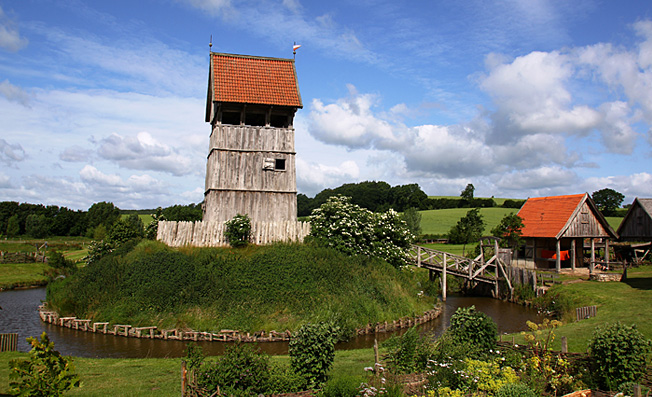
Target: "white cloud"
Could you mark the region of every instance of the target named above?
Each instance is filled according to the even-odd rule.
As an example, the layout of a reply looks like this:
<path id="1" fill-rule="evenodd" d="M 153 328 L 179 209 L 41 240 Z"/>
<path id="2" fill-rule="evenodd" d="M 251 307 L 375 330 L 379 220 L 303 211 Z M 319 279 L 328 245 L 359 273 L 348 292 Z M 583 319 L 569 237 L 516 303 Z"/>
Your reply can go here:
<path id="1" fill-rule="evenodd" d="M 631 203 L 635 197 L 646 198 L 652 198 L 652 174 L 647 172 L 641 172 L 628 175 L 623 175 L 600 177 L 592 177 L 588 178 L 584 181 L 583 185 L 589 193 L 605 188 L 611 188 L 625 195 L 626 199 L 623 204 Z"/>
<path id="2" fill-rule="evenodd" d="M 176 176 L 187 175 L 194 171 L 192 168 L 193 163 L 187 158 L 177 153 L 169 146 L 156 141 L 148 132 L 141 132 L 134 136 L 129 136 L 123 137 L 117 134 L 113 134 L 101 140 L 99 144 L 98 155 L 104 159 L 114 161 L 121 167 L 129 169 L 146 170 L 151 170 L 169 173 Z"/>
<path id="3" fill-rule="evenodd" d="M 502 175 L 494 184 L 499 188 L 509 190 L 531 190 L 535 191 L 549 188 L 566 189 L 572 188 L 573 184 L 577 182 L 577 175 L 573 171 L 559 167 L 546 167 L 548 166 L 534 169 L 506 174 Z"/>
<path id="4" fill-rule="evenodd" d="M 29 41 L 25 38 L 21 37 L 14 21 L 10 20 L 4 13 L 0 6 L 0 47 L 12 52 L 15 52 L 27 46 Z"/>
<path id="5" fill-rule="evenodd" d="M 92 151 L 88 149 L 82 147 L 78 145 L 74 145 L 63 150 L 59 155 L 60 160 L 68 162 L 87 162 L 91 159 Z"/>
<path id="6" fill-rule="evenodd" d="M 325 188 L 328 187 L 338 186 L 358 179 L 360 171 L 358 165 L 353 161 L 345 161 L 336 166 L 331 166 L 309 162 L 297 157 L 296 161 L 297 175 L 297 187 L 300 192 L 309 196 L 313 196 Z"/>
<path id="7" fill-rule="evenodd" d="M 8 175 L 7 175 L 2 172 L 0 172 L 0 189 L 6 189 L 11 187 L 10 179 Z"/>
<path id="8" fill-rule="evenodd" d="M 4 96 L 7 100 L 19 103 L 25 106 L 29 106 L 29 102 L 30 98 L 28 94 L 21 88 L 10 83 L 9 80 L 5 80 L 0 83 L 0 95 Z"/>
<path id="9" fill-rule="evenodd" d="M 18 162 L 23 161 L 26 157 L 25 151 L 20 144 L 12 144 L 1 138 L 0 139 L 0 161 L 7 165 L 7 166 L 11 166 Z"/>
<path id="10" fill-rule="evenodd" d="M 79 174 L 82 181 L 86 184 L 92 187 L 94 186 L 97 187 L 105 186 L 110 187 L 125 188 L 126 184 L 122 180 L 120 176 L 116 174 L 111 175 L 105 174 L 100 171 L 96 168 L 90 165 L 85 165 L 82 169 Z"/>

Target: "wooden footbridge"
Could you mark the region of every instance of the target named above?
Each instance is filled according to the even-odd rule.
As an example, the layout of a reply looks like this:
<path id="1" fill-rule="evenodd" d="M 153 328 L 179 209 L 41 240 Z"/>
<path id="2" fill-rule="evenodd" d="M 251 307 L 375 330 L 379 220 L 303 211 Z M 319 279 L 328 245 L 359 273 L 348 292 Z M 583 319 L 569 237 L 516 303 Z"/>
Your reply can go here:
<path id="1" fill-rule="evenodd" d="M 513 293 L 513 287 L 505 270 L 505 265 L 498 255 L 499 251 L 497 240 L 494 240 L 493 255 L 490 259 L 484 260 L 484 248 L 487 246 L 481 243 L 481 254 L 474 259 L 464 257 L 441 251 L 418 246 L 412 246 L 409 252 L 410 259 L 414 265 L 430 270 L 431 276 L 437 273 L 441 273 L 442 293 L 442 299 L 446 302 L 446 276 L 450 274 L 457 277 L 463 278 L 468 285 L 473 286 L 482 283 L 492 285 L 494 289 L 494 296 L 499 297 L 499 281 L 504 279 L 509 289 L 510 299 Z"/>

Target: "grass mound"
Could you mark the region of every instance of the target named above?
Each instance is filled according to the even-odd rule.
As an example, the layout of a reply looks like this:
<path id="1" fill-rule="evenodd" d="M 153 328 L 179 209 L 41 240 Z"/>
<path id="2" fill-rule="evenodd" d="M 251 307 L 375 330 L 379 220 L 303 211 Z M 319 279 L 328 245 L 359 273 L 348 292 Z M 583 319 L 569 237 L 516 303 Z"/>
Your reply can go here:
<path id="1" fill-rule="evenodd" d="M 174 250 L 160 243 L 148 241 L 122 249 L 64 279 L 49 284 L 47 300 L 60 314 L 137 326 L 186 327 L 202 331 L 217 331 L 221 329 L 236 329 L 247 332 L 263 330 L 297 330 L 302 324 L 329 320 L 348 331 L 376 321 L 390 321 L 406 315 L 420 314 L 432 307 L 433 299 L 419 296 L 420 284 L 427 282 L 427 275 L 409 269 L 399 270 L 380 260 L 363 257 L 349 257 L 331 249 L 303 244 L 282 244 L 238 250 L 209 248 L 189 248 Z"/>

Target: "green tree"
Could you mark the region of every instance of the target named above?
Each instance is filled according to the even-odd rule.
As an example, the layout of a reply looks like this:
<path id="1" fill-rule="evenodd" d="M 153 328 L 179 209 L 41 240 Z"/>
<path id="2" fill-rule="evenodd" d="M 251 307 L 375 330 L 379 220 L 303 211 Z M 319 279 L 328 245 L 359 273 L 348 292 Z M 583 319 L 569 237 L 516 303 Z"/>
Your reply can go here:
<path id="1" fill-rule="evenodd" d="M 7 236 L 12 237 L 19 235 L 20 231 L 19 218 L 17 214 L 15 214 L 8 218 L 8 219 L 6 231 Z"/>
<path id="2" fill-rule="evenodd" d="M 461 193 L 460 196 L 463 200 L 465 200 L 471 203 L 474 197 L 474 192 L 475 188 L 474 185 L 469 183 Z"/>
<path id="3" fill-rule="evenodd" d="M 88 227 L 93 229 L 100 225 L 104 225 L 108 230 L 120 217 L 120 210 L 112 202 L 99 202 L 92 205 L 89 209 L 86 218 Z"/>
<path id="4" fill-rule="evenodd" d="M 406 224 L 408 228 L 413 235 L 418 236 L 422 234 L 421 222 L 422 216 L 415 207 L 410 207 L 405 210 L 401 216 L 401 217 Z"/>
<path id="5" fill-rule="evenodd" d="M 25 224 L 26 233 L 32 237 L 37 238 L 41 238 L 45 237 L 49 235 L 49 223 L 47 218 L 43 214 L 39 215 L 35 214 L 31 214 L 27 216 Z"/>
<path id="6" fill-rule="evenodd" d="M 109 242 L 118 245 L 130 240 L 144 237 L 144 226 L 142 221 L 137 214 L 131 214 L 125 218 L 121 219 L 114 223 L 109 233 L 108 238 Z"/>
<path id="7" fill-rule="evenodd" d="M 398 213 L 391 209 L 384 213 L 375 213 L 352 203 L 350 197 L 336 196 L 330 198 L 318 208 L 314 210 L 311 216 L 311 236 L 324 245 L 338 250 L 349 255 L 362 255 L 379 257 L 396 267 L 407 265 L 407 251 L 414 237 Z"/>
<path id="8" fill-rule="evenodd" d="M 449 231 L 449 239 L 451 243 L 458 244 L 463 244 L 465 245 L 480 239 L 484 231 L 485 223 L 482 216 L 479 212 L 479 208 L 475 208 L 468 211 L 466 215 L 459 220 Z M 466 249 L 463 246 L 463 251 Z"/>
<path id="9" fill-rule="evenodd" d="M 80 385 L 80 380 L 74 369 L 71 359 L 64 357 L 54 349 L 54 343 L 49 341 L 48 335 L 44 331 L 40 341 L 36 338 L 31 337 L 26 339 L 32 346 L 29 360 L 11 360 L 9 364 L 11 369 L 10 376 L 10 392 L 23 396 L 61 396 L 64 392 Z"/>
<path id="10" fill-rule="evenodd" d="M 522 218 L 516 214 L 511 213 L 505 215 L 497 226 L 491 230 L 493 236 L 501 238 L 500 246 L 504 248 L 509 247 L 513 248 L 519 246 L 522 242 L 522 229 L 524 226 Z"/>
<path id="11" fill-rule="evenodd" d="M 624 195 L 612 189 L 608 188 L 605 188 L 600 190 L 593 192 L 591 196 L 599 211 L 600 211 L 606 216 L 610 216 L 614 214 L 616 209 L 620 208 L 621 205 L 624 199 Z"/>

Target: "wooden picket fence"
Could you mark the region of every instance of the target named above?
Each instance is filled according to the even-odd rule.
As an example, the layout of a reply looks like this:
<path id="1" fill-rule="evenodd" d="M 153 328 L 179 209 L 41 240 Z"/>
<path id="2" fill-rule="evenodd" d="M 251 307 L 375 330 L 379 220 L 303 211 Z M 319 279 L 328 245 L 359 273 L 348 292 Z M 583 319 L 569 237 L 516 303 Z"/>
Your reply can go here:
<path id="1" fill-rule="evenodd" d="M 2 333 L 0 336 L 0 352 L 15 351 L 17 350 L 18 333 Z"/>
<path id="2" fill-rule="evenodd" d="M 593 306 L 588 306 L 584 307 L 576 308 L 576 315 L 577 321 L 584 319 L 587 319 L 591 317 L 595 317 L 597 314 L 597 308 L 594 304 Z"/>

